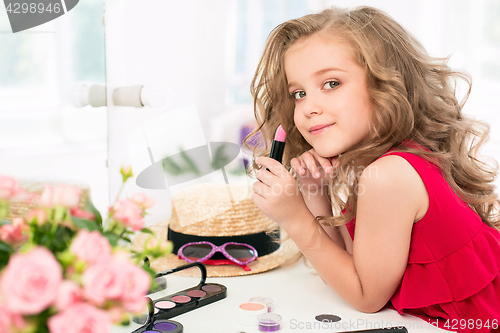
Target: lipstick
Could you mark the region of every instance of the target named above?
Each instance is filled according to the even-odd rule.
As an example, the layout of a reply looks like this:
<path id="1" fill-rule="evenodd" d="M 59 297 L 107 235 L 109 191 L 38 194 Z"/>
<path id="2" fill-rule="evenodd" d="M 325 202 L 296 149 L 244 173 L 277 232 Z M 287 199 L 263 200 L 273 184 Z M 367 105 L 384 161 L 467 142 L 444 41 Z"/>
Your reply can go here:
<path id="1" fill-rule="evenodd" d="M 286 132 L 283 129 L 281 125 L 280 125 L 276 131 L 274 139 L 272 143 L 271 149 L 270 152 L 270 158 L 272 158 L 276 160 L 281 163 L 284 151 L 285 145 Z"/>

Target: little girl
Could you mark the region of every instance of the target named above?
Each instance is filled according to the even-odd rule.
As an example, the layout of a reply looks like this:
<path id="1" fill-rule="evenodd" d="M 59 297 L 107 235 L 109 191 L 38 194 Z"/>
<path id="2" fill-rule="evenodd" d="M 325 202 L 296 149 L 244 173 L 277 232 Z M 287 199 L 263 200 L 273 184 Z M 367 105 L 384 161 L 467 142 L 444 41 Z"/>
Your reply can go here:
<path id="1" fill-rule="evenodd" d="M 375 312 L 387 305 L 402 313 L 413 314 L 446 329 L 460 332 L 495 331 L 500 324 L 500 220 L 498 214 L 499 203 L 493 182 L 498 170 L 477 159 L 477 152 L 487 138 L 488 126 L 463 116 L 461 111 L 466 98 L 460 104 L 455 97 L 454 80 L 463 78 L 470 88 L 469 76 L 451 70 L 444 59 L 431 58 L 416 40 L 389 16 L 375 8 L 361 7 L 351 11 L 332 9 L 283 23 L 271 32 L 252 84 L 256 117 L 259 126 L 248 138 L 260 131 L 263 144 L 257 144 L 254 152 L 256 175 L 253 198 L 256 205 L 271 219 L 279 224 L 295 242 L 326 283 L 351 305 L 363 312 Z M 270 158 L 267 143 L 281 123 L 286 132 L 286 146 L 282 164 Z"/>

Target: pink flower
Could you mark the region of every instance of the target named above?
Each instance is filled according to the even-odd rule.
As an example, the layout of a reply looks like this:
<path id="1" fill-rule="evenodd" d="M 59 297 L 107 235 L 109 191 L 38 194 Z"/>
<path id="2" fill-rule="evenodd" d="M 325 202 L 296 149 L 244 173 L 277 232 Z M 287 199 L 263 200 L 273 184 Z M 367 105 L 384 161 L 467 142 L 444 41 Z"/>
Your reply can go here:
<path id="1" fill-rule="evenodd" d="M 151 277 L 141 268 L 124 259 L 120 256 L 116 257 L 112 257 L 108 262 L 101 262 L 88 268 L 83 274 L 82 279 L 84 287 L 84 294 L 87 299 L 98 306 L 102 305 L 108 300 L 122 301 L 126 308 L 135 312 L 139 312 L 144 309 L 146 300 L 145 297 L 150 287 L 151 281 Z"/>
<path id="2" fill-rule="evenodd" d="M 173 248 L 173 243 L 163 238 L 161 238 L 157 235 L 150 235 L 152 236 L 148 237 L 144 243 L 144 249 L 147 253 L 152 255 L 156 257 L 160 256 L 165 255 L 172 252 Z"/>
<path id="3" fill-rule="evenodd" d="M 29 227 L 26 223 L 23 218 L 19 217 L 14 217 L 12 220 L 12 225 L 16 227 L 21 229 L 22 232 L 27 232 L 29 231 Z"/>
<path id="4" fill-rule="evenodd" d="M 25 322 L 21 315 L 14 313 L 13 313 L 8 309 L 6 305 L 2 304 L 0 304 L 0 332 L 5 333 L 3 332 L 8 333 L 12 332 L 11 328 L 14 327 L 18 329 L 23 329 L 25 325 Z"/>
<path id="5" fill-rule="evenodd" d="M 22 314 L 36 314 L 44 310 L 54 302 L 62 279 L 62 268 L 50 251 L 43 247 L 35 247 L 29 252 L 24 254 L 18 253 L 12 255 L 0 283 L 0 289 L 6 301 L 6 304 L 11 311 Z"/>
<path id="6" fill-rule="evenodd" d="M 11 319 L 11 315 L 9 309 L 5 306 L 1 304 L 0 305 L 0 332 L 11 333 L 11 325 L 12 327 Z"/>
<path id="7" fill-rule="evenodd" d="M 0 200 L 4 199 L 5 200 L 15 200 L 15 201 L 27 199 L 28 195 L 27 192 L 20 188 L 17 179 L 12 177 L 4 176 L 0 176 Z"/>
<path id="8" fill-rule="evenodd" d="M 126 308 L 131 311 L 137 313 L 143 310 L 147 302 L 145 296 L 146 296 L 151 284 L 151 278 L 149 274 L 141 268 L 129 262 L 125 262 L 122 267 L 123 273 L 125 277 L 125 292 L 121 298 Z"/>
<path id="9" fill-rule="evenodd" d="M 64 311 L 57 314 L 49 318 L 48 325 L 50 333 L 65 333 L 69 332 L 78 333 L 106 333 L 110 332 L 111 321 L 105 311 L 98 309 L 87 303 L 77 303 L 72 305 Z"/>
<path id="10" fill-rule="evenodd" d="M 55 304 L 57 309 L 60 311 L 62 311 L 66 309 L 72 305 L 78 303 L 82 300 L 82 292 L 78 284 L 71 280 L 65 280 L 60 285 Z"/>
<path id="11" fill-rule="evenodd" d="M 28 223 L 35 223 L 40 226 L 44 225 L 47 221 L 47 214 L 44 210 L 40 209 L 35 209 L 37 210 L 33 210 L 26 214 L 25 218 Z"/>
<path id="12" fill-rule="evenodd" d="M 135 231 L 141 230 L 144 225 L 144 220 L 142 214 L 143 213 L 141 207 L 134 202 L 130 200 L 126 199 L 122 199 L 117 202 L 111 209 L 113 210 L 113 218 L 117 220 L 125 225 L 131 227 Z"/>
<path id="13" fill-rule="evenodd" d="M 14 247 L 18 247 L 20 245 L 28 239 L 27 228 L 22 218 L 15 218 L 12 220 L 12 224 L 5 224 L 0 227 L 0 240 Z"/>
<path id="14" fill-rule="evenodd" d="M 95 263 L 99 261 L 107 260 L 111 255 L 111 247 L 107 238 L 103 237 L 99 231 L 94 231 L 90 232 L 85 229 L 81 229 L 73 241 L 70 247 L 70 251 L 76 255 L 79 259 L 88 263 Z"/>
<path id="15" fill-rule="evenodd" d="M 7 176 L 0 176 L 0 199 L 5 199 L 9 200 L 17 196 L 20 192 L 21 191 L 18 186 L 18 182 L 15 178 Z"/>
<path id="16" fill-rule="evenodd" d="M 143 193 L 135 193 L 134 195 L 133 193 L 131 200 L 136 203 L 144 209 L 146 209 L 150 208 L 155 205 L 155 200 L 152 198 L 148 197 Z"/>
<path id="17" fill-rule="evenodd" d="M 62 206 L 70 208 L 78 205 L 80 198 L 81 193 L 81 189 L 75 186 L 65 185 L 62 184 L 55 187 L 46 185 L 40 199 L 42 205 L 50 208 L 56 206 Z"/>
<path id="18" fill-rule="evenodd" d="M 122 268 L 123 261 L 112 258 L 107 261 L 102 261 L 87 268 L 82 275 L 82 279 L 84 291 L 84 297 L 96 305 L 99 306 L 103 306 L 106 300 L 119 300 L 125 291 L 125 275 Z"/>
<path id="19" fill-rule="evenodd" d="M 95 216 L 94 213 L 85 211 L 78 208 L 80 207 L 76 206 L 72 208 L 71 208 L 70 212 L 72 216 L 79 218 L 88 220 L 93 221 L 95 220 Z"/>

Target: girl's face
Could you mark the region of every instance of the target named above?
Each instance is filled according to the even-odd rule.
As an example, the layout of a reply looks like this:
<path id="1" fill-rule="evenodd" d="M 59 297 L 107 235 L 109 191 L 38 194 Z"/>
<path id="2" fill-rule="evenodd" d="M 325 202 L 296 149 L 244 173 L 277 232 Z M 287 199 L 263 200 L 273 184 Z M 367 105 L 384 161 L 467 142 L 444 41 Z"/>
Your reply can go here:
<path id="1" fill-rule="evenodd" d="M 373 112 L 369 93 L 367 89 L 365 70 L 355 60 L 353 50 L 349 43 L 336 39 L 330 38 L 320 33 L 315 34 L 299 40 L 289 49 L 285 57 L 285 70 L 288 82 L 288 87 L 291 98 L 295 99 L 294 121 L 299 131 L 305 139 L 315 150 L 321 156 L 327 158 L 335 156 L 346 151 L 369 135 Z"/>

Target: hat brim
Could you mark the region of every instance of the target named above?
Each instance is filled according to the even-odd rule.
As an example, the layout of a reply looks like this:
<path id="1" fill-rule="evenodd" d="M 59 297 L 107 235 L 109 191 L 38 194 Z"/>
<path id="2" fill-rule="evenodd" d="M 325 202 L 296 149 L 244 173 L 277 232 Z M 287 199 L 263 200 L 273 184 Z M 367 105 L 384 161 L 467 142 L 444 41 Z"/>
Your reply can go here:
<path id="1" fill-rule="evenodd" d="M 251 270 L 247 271 L 240 267 L 235 265 L 206 265 L 207 273 L 207 277 L 227 277 L 242 276 L 260 273 L 276 268 L 283 264 L 295 261 L 301 256 L 301 252 L 291 238 L 287 237 L 286 233 L 282 229 L 281 234 L 281 243 L 279 248 L 272 253 L 261 257 L 247 265 Z M 178 258 L 177 254 L 172 254 L 152 261 L 150 267 L 157 272 L 162 271 L 184 265 L 188 262 Z M 162 239 L 167 239 L 169 220 L 147 228 L 152 230 L 156 235 Z M 137 236 L 134 241 L 132 247 L 137 250 L 141 250 L 143 244 L 150 235 L 142 233 Z M 189 269 L 176 273 L 185 276 L 195 276 L 199 275 L 199 271 Z"/>

